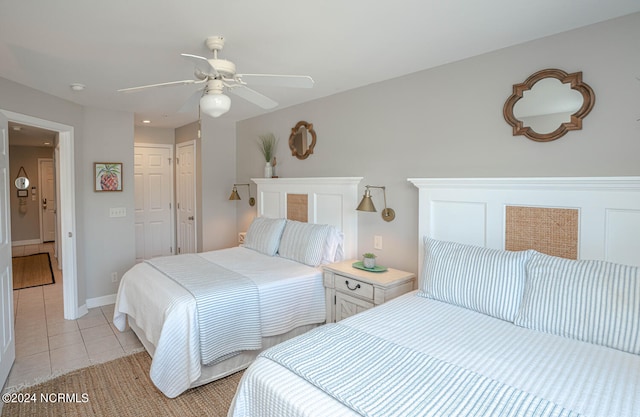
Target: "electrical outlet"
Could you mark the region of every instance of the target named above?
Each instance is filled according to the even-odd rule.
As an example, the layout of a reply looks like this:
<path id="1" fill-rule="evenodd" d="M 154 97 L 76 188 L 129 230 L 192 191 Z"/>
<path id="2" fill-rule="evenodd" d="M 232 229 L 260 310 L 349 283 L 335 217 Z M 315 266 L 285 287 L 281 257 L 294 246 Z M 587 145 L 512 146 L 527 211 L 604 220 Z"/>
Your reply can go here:
<path id="1" fill-rule="evenodd" d="M 246 232 L 240 232 L 238 235 L 238 243 L 240 244 L 244 244 L 246 236 Z"/>
<path id="2" fill-rule="evenodd" d="M 375 235 L 374 238 L 374 249 L 381 250 L 382 250 L 382 236 L 378 235 Z"/>
<path id="3" fill-rule="evenodd" d="M 117 272 L 112 272 L 111 275 L 111 281 L 114 283 L 118 282 L 118 276 Z"/>

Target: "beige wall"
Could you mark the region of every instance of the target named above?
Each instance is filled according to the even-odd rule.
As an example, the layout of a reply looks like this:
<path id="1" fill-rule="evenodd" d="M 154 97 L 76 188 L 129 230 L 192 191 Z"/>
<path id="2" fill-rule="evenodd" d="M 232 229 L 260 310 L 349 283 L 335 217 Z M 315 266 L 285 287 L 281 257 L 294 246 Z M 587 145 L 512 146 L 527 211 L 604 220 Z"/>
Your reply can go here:
<path id="1" fill-rule="evenodd" d="M 134 126 L 134 141 L 137 145 L 138 143 L 151 144 L 175 144 L 175 130 L 167 128 L 160 128 L 148 126 Z"/>
<path id="2" fill-rule="evenodd" d="M 364 176 L 360 189 L 367 185 L 386 185 L 388 205 L 396 210 L 396 221 L 385 223 L 378 213 L 359 213 L 359 252 L 372 251 L 378 254 L 380 264 L 416 271 L 418 263 L 417 206 L 417 190 L 405 180 L 409 177 L 450 177 L 589 176 L 640 175 L 640 84 L 636 78 L 640 76 L 640 56 L 637 45 L 640 38 L 640 13 L 508 48 L 399 78 L 368 86 L 240 122 L 237 127 L 237 181 L 246 182 L 250 177 L 262 176 L 263 164 L 255 142 L 259 133 L 272 132 L 281 139 L 277 151 L 278 175 L 288 177 L 333 176 Z M 595 107 L 585 120 L 581 131 L 575 131 L 556 141 L 540 143 L 514 136 L 502 115 L 503 104 L 512 92 L 512 85 L 521 82 L 534 72 L 545 68 L 558 68 L 569 72 L 582 71 L 584 79 L 595 91 L 596 99 Z M 289 130 L 301 119 L 313 123 L 318 136 L 315 153 L 306 160 L 299 160 L 291 156 L 288 147 Z M 238 209 L 238 230 L 246 230 L 256 211 L 239 204 Z M 373 235 L 383 236 L 383 251 L 373 250 Z M 382 207 L 382 196 L 374 190 L 374 201 L 379 211 Z"/>
<path id="3" fill-rule="evenodd" d="M 12 242 L 20 242 L 40 240 L 40 218 L 39 214 L 40 204 L 39 194 L 40 190 L 38 167 L 38 158 L 48 158 L 53 159 L 53 147 L 21 146 L 10 146 L 9 150 L 10 162 L 10 196 L 11 218 L 11 238 Z M 17 190 L 13 183 L 16 178 L 21 167 L 24 167 L 29 179 L 28 196 L 25 200 L 26 204 L 26 212 L 21 213 L 19 209 L 19 199 L 17 196 Z M 35 200 L 32 199 L 32 187 L 36 187 L 36 196 Z"/>
<path id="4" fill-rule="evenodd" d="M 83 162 L 76 169 L 78 180 L 86 191 L 84 202 L 84 213 L 86 217 L 82 245 L 85 252 L 83 256 L 87 266 L 81 277 L 85 279 L 87 300 L 117 293 L 119 282 L 113 283 L 110 276 L 115 271 L 120 278 L 135 262 L 134 201 L 134 122 L 132 113 L 89 108 L 85 108 L 83 123 L 85 134 L 82 139 L 85 145 Z M 122 173 L 123 183 L 121 192 L 94 192 L 94 162 L 119 162 L 123 164 Z M 109 208 L 125 207 L 127 216 L 118 218 L 109 217 Z"/>
<path id="5" fill-rule="evenodd" d="M 199 224 L 201 232 L 201 245 L 199 249 L 204 251 L 224 248 L 237 245 L 236 228 L 236 202 L 228 200 L 235 178 L 236 156 L 236 130 L 235 123 L 228 121 L 223 117 L 215 119 L 210 117 L 203 117 L 202 122 L 202 138 L 199 145 L 199 169 L 201 181 L 198 188 L 201 192 Z"/>

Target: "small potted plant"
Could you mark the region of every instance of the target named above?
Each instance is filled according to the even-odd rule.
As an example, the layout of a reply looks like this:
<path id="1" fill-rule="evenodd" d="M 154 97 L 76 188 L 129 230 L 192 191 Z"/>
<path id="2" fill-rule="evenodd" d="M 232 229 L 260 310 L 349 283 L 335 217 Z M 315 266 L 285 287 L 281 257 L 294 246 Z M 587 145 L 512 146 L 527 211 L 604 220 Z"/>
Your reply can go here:
<path id="1" fill-rule="evenodd" d="M 363 266 L 366 268 L 371 269 L 375 268 L 376 264 L 376 255 L 372 253 L 364 253 L 363 256 Z"/>

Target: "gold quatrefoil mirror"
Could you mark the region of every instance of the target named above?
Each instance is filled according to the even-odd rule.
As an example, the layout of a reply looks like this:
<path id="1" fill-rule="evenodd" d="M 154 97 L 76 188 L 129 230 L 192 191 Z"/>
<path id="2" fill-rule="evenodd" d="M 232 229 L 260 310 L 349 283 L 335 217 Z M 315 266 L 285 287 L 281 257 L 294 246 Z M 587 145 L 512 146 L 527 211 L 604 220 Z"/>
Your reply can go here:
<path id="1" fill-rule="evenodd" d="M 313 128 L 313 124 L 303 121 L 299 121 L 292 129 L 289 139 L 289 146 L 292 152 L 292 155 L 302 160 L 308 158 L 308 156 L 312 154 L 316 143 L 316 133 Z"/>
<path id="2" fill-rule="evenodd" d="M 532 140 L 542 142 L 553 141 L 565 135 L 569 130 L 582 130 L 582 121 L 595 105 L 595 95 L 591 87 L 582 81 L 582 71 L 570 74 L 558 69 L 546 69 L 534 73 L 522 83 L 513 85 L 513 93 L 506 101 L 503 110 L 504 119 L 513 127 L 513 135 L 523 135 Z"/>

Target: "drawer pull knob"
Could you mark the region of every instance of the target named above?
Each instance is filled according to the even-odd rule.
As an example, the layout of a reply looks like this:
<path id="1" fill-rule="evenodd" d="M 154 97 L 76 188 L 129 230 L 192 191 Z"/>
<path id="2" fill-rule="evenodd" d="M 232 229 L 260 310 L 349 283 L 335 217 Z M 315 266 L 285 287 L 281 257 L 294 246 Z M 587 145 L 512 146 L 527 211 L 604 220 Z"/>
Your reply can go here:
<path id="1" fill-rule="evenodd" d="M 355 287 L 351 288 L 349 284 L 349 281 L 347 280 L 346 279 L 345 283 L 348 289 L 354 291 L 360 288 L 360 284 L 357 284 Z"/>

